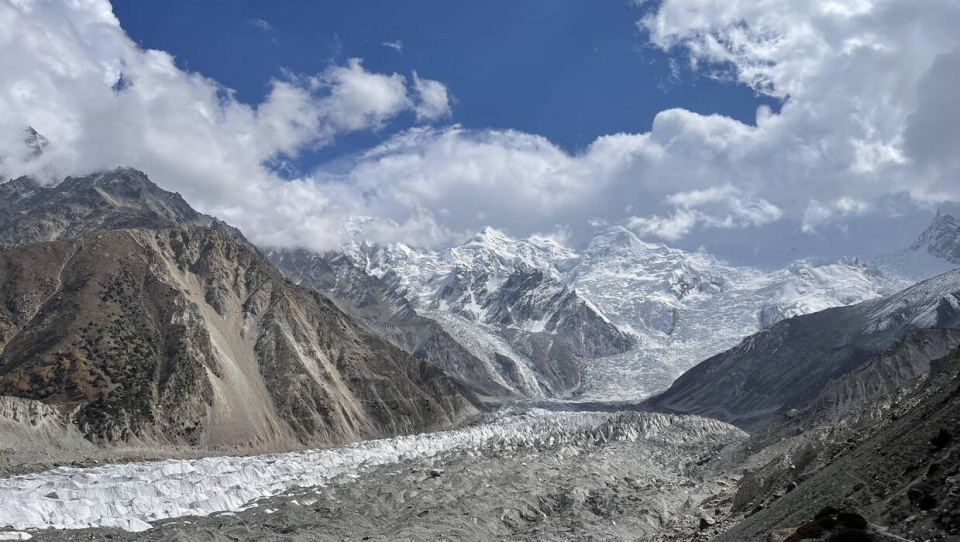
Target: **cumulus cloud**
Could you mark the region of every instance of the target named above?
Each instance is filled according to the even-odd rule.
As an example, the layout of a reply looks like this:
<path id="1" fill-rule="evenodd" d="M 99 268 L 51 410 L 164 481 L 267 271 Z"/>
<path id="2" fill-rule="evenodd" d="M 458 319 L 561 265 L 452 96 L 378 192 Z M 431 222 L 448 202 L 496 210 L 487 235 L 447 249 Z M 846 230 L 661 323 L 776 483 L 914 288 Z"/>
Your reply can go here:
<path id="1" fill-rule="evenodd" d="M 437 112 L 435 96 L 423 96 L 439 92 L 440 83 L 414 78 L 413 84 L 402 75 L 369 72 L 357 58 L 314 75 L 289 74 L 270 83 L 270 91 L 260 104 L 250 105 L 238 101 L 230 90 L 201 75 L 181 70 L 168 52 L 140 49 L 124 34 L 108 2 L 101 0 L 66 3 L 0 0 L 0 68 L 5 82 L 0 88 L 0 176 L 8 177 L 31 173 L 59 177 L 128 165 L 142 169 L 162 187 L 182 192 L 192 204 L 238 225 L 256 241 L 323 248 L 339 243 L 342 218 L 363 210 L 363 195 L 344 186 L 324 186 L 309 177 L 285 181 L 268 166 L 312 148 L 329 144 L 343 133 L 380 128 L 405 111 L 418 115 L 428 101 Z M 33 126 L 51 141 L 41 160 L 29 162 L 19 159 L 28 153 L 22 141 L 25 126 Z M 397 221 L 398 227 L 423 223 L 424 219 L 410 216 Z"/>
<path id="2" fill-rule="evenodd" d="M 667 240 L 674 241 L 686 236 L 698 226 L 709 229 L 730 229 L 760 226 L 779 220 L 783 212 L 775 205 L 763 199 L 750 197 L 729 183 L 721 186 L 672 194 L 666 198 L 665 203 L 673 205 L 675 209 L 670 216 L 632 217 L 627 222 L 628 226 L 644 234 L 656 236 Z"/>
<path id="3" fill-rule="evenodd" d="M 125 36 L 105 0 L 69 4 L 0 0 L 0 70 L 7 82 L 0 89 L 0 128 L 34 126 L 57 146 L 48 159 L 63 171 L 78 172 L 124 164 L 140 167 L 162 186 L 183 192 L 194 204 L 240 226 L 260 243 L 331 248 L 345 237 L 340 224 L 347 215 L 378 216 L 369 229 L 377 239 L 437 245 L 489 224 L 523 235 L 561 228 L 571 240 L 582 239 L 592 225 L 624 224 L 648 236 L 697 244 L 701 236 L 725 233 L 760 243 L 770 230 L 819 233 L 860 219 L 883 225 L 885 216 L 915 212 L 931 202 L 960 199 L 960 104 L 955 90 L 960 82 L 960 1 L 832 0 L 662 0 L 638 23 L 653 45 L 669 53 L 674 62 L 783 101 L 777 112 L 761 106 L 753 123 L 675 108 L 658 113 L 649 132 L 608 134 L 572 154 L 539 135 L 507 130 L 478 130 L 460 126 L 419 126 L 396 133 L 376 147 L 296 180 L 281 180 L 269 166 L 356 130 L 382 130 L 405 111 L 424 124 L 449 118 L 451 97 L 442 82 L 367 71 L 357 58 L 314 75 L 290 75 L 274 82 L 263 104 L 243 104 L 213 80 L 180 70 L 166 52 L 140 50 Z"/>
<path id="4" fill-rule="evenodd" d="M 804 211 L 801 227 L 802 231 L 808 233 L 813 233 L 823 226 L 839 222 L 846 218 L 853 216 L 861 216 L 871 211 L 872 207 L 870 203 L 863 201 L 859 201 L 851 197 L 843 197 L 830 202 L 823 202 L 816 200 L 811 200 Z"/>

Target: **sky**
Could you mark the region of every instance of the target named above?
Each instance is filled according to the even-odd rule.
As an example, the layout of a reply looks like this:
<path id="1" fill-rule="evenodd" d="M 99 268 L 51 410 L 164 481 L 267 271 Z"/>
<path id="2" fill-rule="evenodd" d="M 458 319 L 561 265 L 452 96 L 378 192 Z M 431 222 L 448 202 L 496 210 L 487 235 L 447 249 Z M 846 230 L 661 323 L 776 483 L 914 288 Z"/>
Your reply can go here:
<path id="1" fill-rule="evenodd" d="M 487 224 L 519 237 L 541 233 L 575 245 L 606 226 L 624 225 L 645 239 L 755 262 L 778 262 L 796 257 L 870 254 L 908 246 L 942 203 L 960 200 L 960 48 L 960 0 L 831 0 L 493 1 L 474 5 L 446 2 L 190 2 L 183 0 L 0 0 L 0 178 L 33 173 L 49 180 L 125 165 L 143 169 L 159 186 L 180 192 L 193 206 L 238 225 L 256 244 L 328 250 L 344 242 L 350 216 L 374 216 L 363 235 L 376 242 L 400 242 L 434 248 L 454 244 Z M 20 133 L 29 124 L 52 142 L 41 160 L 24 160 Z"/>

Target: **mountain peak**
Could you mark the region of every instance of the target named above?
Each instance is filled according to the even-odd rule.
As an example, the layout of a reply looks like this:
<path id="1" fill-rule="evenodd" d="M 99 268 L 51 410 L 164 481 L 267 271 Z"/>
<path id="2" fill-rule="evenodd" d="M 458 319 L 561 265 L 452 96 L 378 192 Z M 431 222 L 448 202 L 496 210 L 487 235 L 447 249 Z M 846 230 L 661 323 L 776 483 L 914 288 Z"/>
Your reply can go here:
<path id="1" fill-rule="evenodd" d="M 29 159 L 35 158 L 43 153 L 49 142 L 46 138 L 31 127 L 27 127 L 24 142 L 30 150 L 28 154 Z"/>
<path id="2" fill-rule="evenodd" d="M 471 238 L 468 244 L 477 243 L 489 245 L 490 244 L 501 244 L 513 241 L 514 240 L 502 231 L 491 226 L 486 226 Z"/>
<path id="3" fill-rule="evenodd" d="M 952 263 L 960 264 L 960 221 L 955 217 L 940 208 L 929 227 L 922 233 L 910 249 L 917 251 L 925 251 L 933 256 Z"/>
<path id="4" fill-rule="evenodd" d="M 119 167 L 113 170 L 100 172 L 90 175 L 79 177 L 67 177 L 58 185 L 65 189 L 78 189 L 113 186 L 117 187 L 144 188 L 161 192 L 162 190 L 141 171 L 130 167 Z"/>
<path id="5" fill-rule="evenodd" d="M 91 232 L 130 228 L 163 228 L 181 226 L 196 226 L 222 231 L 241 244 L 253 248 L 239 231 L 214 218 L 197 212 L 179 194 L 164 190 L 155 184 L 141 171 L 131 168 L 118 168 L 80 177 L 67 177 L 55 185 L 43 187 L 27 179 L 11 181 L 0 186 L 0 207 L 5 211 L 0 217 L 0 250 L 37 242 L 75 238 Z"/>
<path id="6" fill-rule="evenodd" d="M 610 253 L 623 251 L 634 252 L 645 252 L 660 249 L 666 249 L 666 245 L 648 243 L 644 241 L 627 228 L 620 226 L 613 226 L 603 231 L 591 239 L 587 245 L 587 252 L 594 253 Z"/>

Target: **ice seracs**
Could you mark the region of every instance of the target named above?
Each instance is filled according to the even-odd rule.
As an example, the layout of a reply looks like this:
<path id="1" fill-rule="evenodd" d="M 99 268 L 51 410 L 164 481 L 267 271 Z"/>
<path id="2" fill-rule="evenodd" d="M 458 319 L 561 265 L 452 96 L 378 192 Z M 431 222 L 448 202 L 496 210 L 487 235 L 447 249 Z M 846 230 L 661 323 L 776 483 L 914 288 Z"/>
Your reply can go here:
<path id="1" fill-rule="evenodd" d="M 414 459 L 496 454 L 505 451 L 525 448 L 546 451 L 562 448 L 578 449 L 613 441 L 634 442 L 638 453 L 665 447 L 711 447 L 741 440 L 746 435 L 728 424 L 702 418 L 643 413 L 602 413 L 511 409 L 492 414 L 482 423 L 450 431 L 367 441 L 339 448 L 246 457 L 224 457 L 110 465 L 84 469 L 63 467 L 48 472 L 0 479 L 0 526 L 19 530 L 52 528 L 117 527 L 133 532 L 151 528 L 150 522 L 166 518 L 243 510 L 259 498 L 276 495 L 293 488 L 323 486 L 340 476 L 348 476 L 381 465 Z"/>

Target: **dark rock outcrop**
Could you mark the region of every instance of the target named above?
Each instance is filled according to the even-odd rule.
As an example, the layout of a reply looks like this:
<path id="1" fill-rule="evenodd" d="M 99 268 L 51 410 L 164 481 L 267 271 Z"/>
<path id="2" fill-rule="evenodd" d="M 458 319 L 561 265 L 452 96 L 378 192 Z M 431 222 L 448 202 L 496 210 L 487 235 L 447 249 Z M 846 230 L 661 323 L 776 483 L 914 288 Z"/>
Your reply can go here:
<path id="1" fill-rule="evenodd" d="M 858 428 L 843 441 L 827 445 L 835 449 L 820 468 L 809 473 L 796 489 L 769 503 L 762 511 L 747 517 L 715 540 L 719 542 L 765 542 L 771 532 L 794 532 L 797 525 L 802 525 L 827 505 L 835 508 L 822 516 L 832 518 L 839 525 L 840 509 L 857 512 L 857 516 L 872 524 L 885 526 L 885 530 L 868 529 L 876 540 L 948 540 L 960 532 L 960 443 L 943 435 L 960 435 L 960 349 L 954 349 L 950 354 L 933 362 L 929 373 L 906 388 L 904 396 L 882 416 Z"/>

